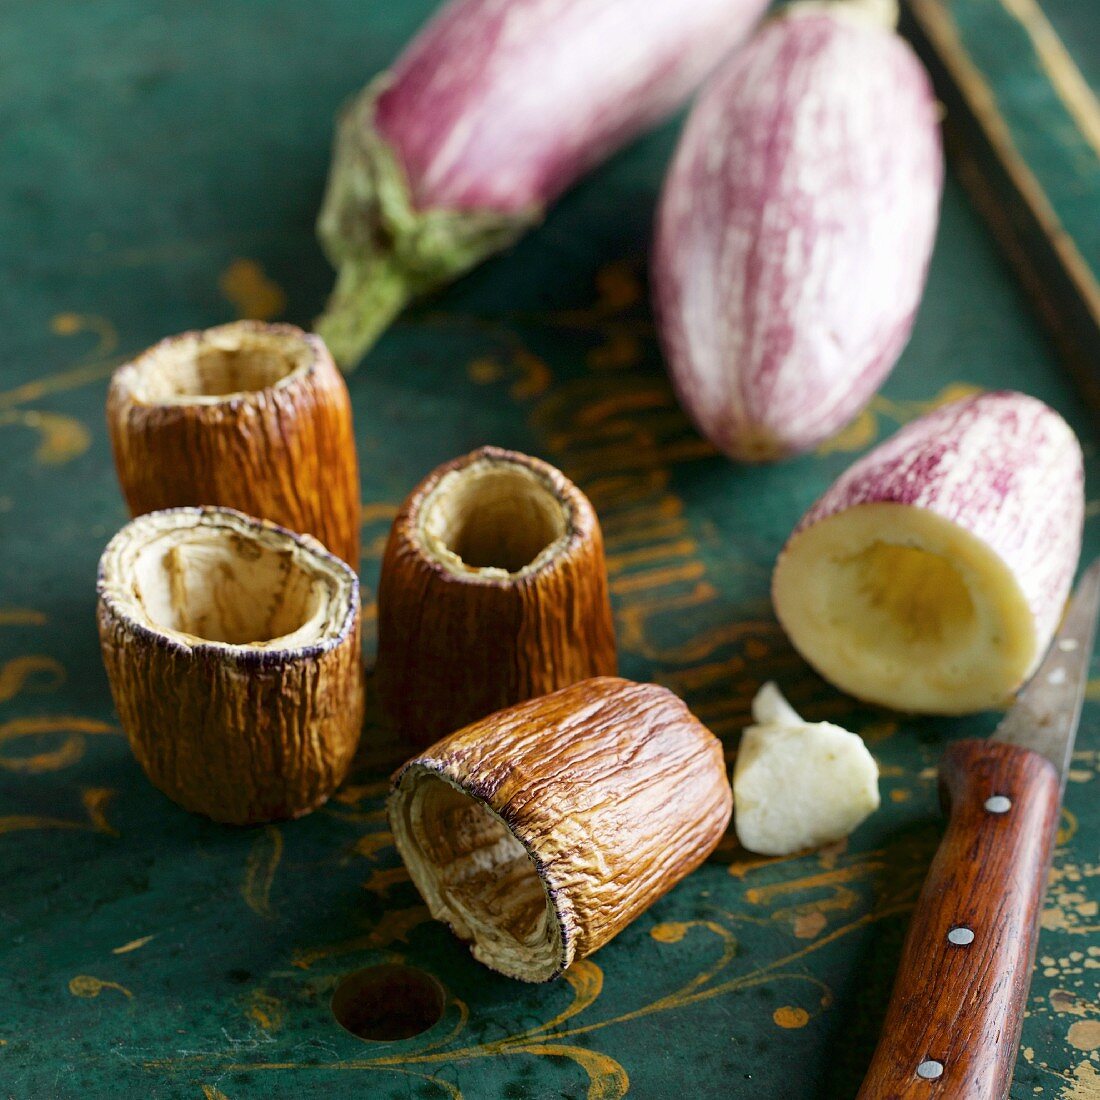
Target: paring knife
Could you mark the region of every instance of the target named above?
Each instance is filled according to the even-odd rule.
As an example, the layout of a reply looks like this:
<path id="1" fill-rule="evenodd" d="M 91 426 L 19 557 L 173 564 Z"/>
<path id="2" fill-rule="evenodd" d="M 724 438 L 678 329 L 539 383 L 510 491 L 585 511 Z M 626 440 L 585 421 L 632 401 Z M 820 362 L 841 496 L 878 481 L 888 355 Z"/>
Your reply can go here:
<path id="1" fill-rule="evenodd" d="M 1038 933 L 1038 921 L 1060 814 L 1061 802 L 1088 678 L 1100 593 L 1099 559 L 1085 572 L 1047 657 L 989 740 L 956 741 L 945 753 L 940 770 L 941 791 L 950 816 L 948 827 L 924 883 L 904 946 L 881 1036 L 858 1100 L 1002 1100 L 1007 1096 L 1016 1060 Z"/>

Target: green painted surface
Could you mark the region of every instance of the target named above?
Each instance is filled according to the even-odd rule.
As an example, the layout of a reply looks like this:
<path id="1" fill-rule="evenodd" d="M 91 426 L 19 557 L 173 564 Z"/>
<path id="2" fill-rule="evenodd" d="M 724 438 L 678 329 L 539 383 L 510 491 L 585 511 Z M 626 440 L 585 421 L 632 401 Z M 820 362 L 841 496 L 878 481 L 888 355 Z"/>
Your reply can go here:
<path id="1" fill-rule="evenodd" d="M 1013 143 L 1025 161 L 1064 231 L 1072 238 L 1094 281 L 1100 278 L 1100 110 L 1095 98 L 1100 82 L 1100 25 L 1094 5 L 1060 0 L 957 0 L 948 6 L 962 44 L 980 72 Z"/>
<path id="2" fill-rule="evenodd" d="M 1100 23 L 1094 9 L 1075 0 L 1044 0 L 1042 7 L 1044 12 L 1075 63 L 1095 92 L 1100 88 Z"/>
<path id="3" fill-rule="evenodd" d="M 533 451 L 564 467 L 590 493 L 605 522 L 625 674 L 669 683 L 733 748 L 755 685 L 773 676 L 811 716 L 832 716 L 865 733 L 883 768 L 883 809 L 838 850 L 761 865 L 730 844 L 566 982 L 530 988 L 487 973 L 422 908 L 399 868 L 378 809 L 391 754 L 368 725 L 361 766 L 331 805 L 300 822 L 249 831 L 222 828 L 182 812 L 147 784 L 117 731 L 94 631 L 93 573 L 100 550 L 125 517 L 111 468 L 101 410 L 110 366 L 167 333 L 219 322 L 280 304 L 248 260 L 287 295 L 281 315 L 305 324 L 321 305 L 330 277 L 311 235 L 335 107 L 393 54 L 431 5 L 146 2 L 138 14 L 116 0 L 70 2 L 5 11 L 0 126 L 0 305 L 4 320 L 0 417 L 0 1097 L 122 1097 L 597 1097 L 632 1096 L 843 1097 L 853 1095 L 874 1041 L 911 903 L 940 829 L 932 770 L 946 739 L 991 730 L 995 714 L 962 721 L 911 720 L 851 706 L 808 672 L 779 635 L 766 600 L 770 565 L 790 526 L 852 455 L 841 451 L 759 470 L 738 469 L 708 452 L 675 409 L 663 376 L 641 284 L 652 205 L 675 128 L 642 141 L 575 191 L 518 247 L 399 321 L 351 379 L 367 506 L 362 573 L 369 602 L 389 511 L 432 465 L 487 441 Z M 911 345 L 854 443 L 863 447 L 957 383 L 1022 387 L 1065 413 L 1087 442 L 1090 486 L 1098 477 L 1094 431 L 993 246 L 952 182 L 927 294 Z M 1100 1009 L 1098 761 L 1100 706 L 1086 708 L 1045 924 L 1013 1098 L 1087 1096 L 1100 1074 L 1080 1027 Z M 351 969 L 399 959 L 437 975 L 453 1000 L 442 1023 L 416 1039 L 366 1044 L 337 1028 L 327 1006 L 336 980 Z M 1096 520 L 1088 521 L 1088 552 L 1100 551 Z"/>

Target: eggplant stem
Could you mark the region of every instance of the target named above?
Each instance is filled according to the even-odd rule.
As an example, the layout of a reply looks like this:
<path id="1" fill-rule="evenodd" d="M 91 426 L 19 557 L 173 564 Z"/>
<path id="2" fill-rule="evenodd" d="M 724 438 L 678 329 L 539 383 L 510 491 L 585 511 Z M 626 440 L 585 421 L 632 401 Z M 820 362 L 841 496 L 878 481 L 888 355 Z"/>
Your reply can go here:
<path id="1" fill-rule="evenodd" d="M 340 266 L 335 284 L 322 315 L 315 322 L 314 329 L 322 338 L 336 361 L 345 371 L 352 368 L 405 306 L 412 296 L 399 267 L 386 256 L 345 259 Z"/>
<path id="2" fill-rule="evenodd" d="M 333 160 L 317 228 L 323 249 L 339 274 L 325 312 L 314 326 L 345 370 L 357 361 L 409 300 L 446 284 L 513 241 L 542 216 L 539 208 L 517 213 L 418 207 L 397 153 L 375 127 L 375 100 L 389 78 L 383 73 L 344 107 L 338 122 Z"/>

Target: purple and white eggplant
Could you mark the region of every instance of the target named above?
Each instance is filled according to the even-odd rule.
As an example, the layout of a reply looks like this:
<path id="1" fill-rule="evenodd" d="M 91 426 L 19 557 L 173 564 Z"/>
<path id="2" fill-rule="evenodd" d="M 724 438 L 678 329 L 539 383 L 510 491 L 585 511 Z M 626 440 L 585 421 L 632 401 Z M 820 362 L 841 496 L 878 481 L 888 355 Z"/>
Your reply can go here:
<path id="1" fill-rule="evenodd" d="M 769 460 L 805 451 L 839 430 L 861 410 L 891 370 L 908 338 L 922 290 L 937 223 L 943 168 L 936 104 L 927 74 L 907 44 L 892 30 L 897 5 L 883 0 L 808 1 L 783 10 L 727 61 L 698 97 L 667 176 L 658 216 L 651 274 L 659 329 L 673 383 L 683 405 L 701 432 L 731 457 L 745 461 Z"/>
<path id="2" fill-rule="evenodd" d="M 762 0 L 452 0 L 426 25 L 396 63 L 350 102 L 339 122 L 333 163 L 318 226 L 320 238 L 339 278 L 318 329 L 339 362 L 357 359 L 410 297 L 445 283 L 507 245 L 541 217 L 546 206 L 583 173 L 677 107 L 748 32 L 767 4 Z"/>
<path id="3" fill-rule="evenodd" d="M 999 391 L 948 404 L 907 425 L 848 469 L 803 518 L 777 561 L 772 590 L 776 613 L 796 648 L 827 679 L 846 692 L 869 701 L 907 711 L 956 714 L 999 705 L 1028 678 L 1049 645 L 1063 611 L 1080 553 L 1084 506 L 1082 454 L 1074 432 L 1056 412 L 1034 397 Z"/>

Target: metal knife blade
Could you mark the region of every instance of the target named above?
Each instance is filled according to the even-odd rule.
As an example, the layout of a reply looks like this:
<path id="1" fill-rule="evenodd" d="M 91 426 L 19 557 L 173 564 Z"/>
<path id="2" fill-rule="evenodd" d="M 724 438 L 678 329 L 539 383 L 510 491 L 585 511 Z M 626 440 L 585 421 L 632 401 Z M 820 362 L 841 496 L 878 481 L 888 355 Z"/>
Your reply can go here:
<path id="1" fill-rule="evenodd" d="M 992 735 L 991 740 L 1010 743 L 1039 752 L 1053 763 L 1058 770 L 1063 792 L 1071 759 L 1088 678 L 1100 600 L 1100 558 L 1087 568 L 1079 582 L 1063 621 L 1046 657 Z"/>

